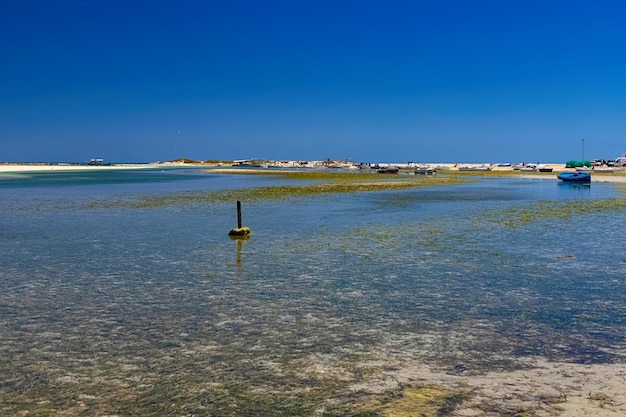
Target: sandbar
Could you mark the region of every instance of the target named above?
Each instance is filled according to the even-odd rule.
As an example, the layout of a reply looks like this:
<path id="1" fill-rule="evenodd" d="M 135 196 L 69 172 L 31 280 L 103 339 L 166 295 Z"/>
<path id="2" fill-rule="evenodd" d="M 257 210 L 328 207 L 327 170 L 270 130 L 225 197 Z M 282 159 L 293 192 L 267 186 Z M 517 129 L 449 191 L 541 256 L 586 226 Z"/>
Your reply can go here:
<path id="1" fill-rule="evenodd" d="M 34 172 L 67 171 L 86 171 L 109 170 L 140 169 L 150 169 L 183 167 L 190 168 L 215 168 L 204 164 L 153 163 L 132 164 L 93 165 L 79 164 L 29 163 L 0 163 L 0 173 Z M 614 173 L 608 173 L 594 172 L 592 176 L 592 182 L 613 182 L 626 183 L 626 171 L 619 170 Z M 256 169 L 247 169 L 243 170 L 235 167 L 216 167 L 213 172 L 232 173 L 236 173 L 261 171 L 266 173 L 267 169 L 260 168 Z M 557 180 L 556 175 L 541 175 L 530 172 L 523 172 L 515 171 L 519 177 L 539 179 L 550 179 Z M 441 166 L 448 170 L 453 171 L 458 170 L 458 166 L 478 166 L 481 164 L 424 164 L 431 166 Z M 555 172 L 560 171 L 574 171 L 571 169 L 565 169 L 563 164 L 544 164 L 545 167 L 553 168 Z M 513 167 L 494 167 L 492 172 L 496 173 L 498 172 L 511 171 L 512 176 L 514 174 Z"/>
<path id="2" fill-rule="evenodd" d="M 109 170 L 132 169 L 158 168 L 162 165 L 156 164 L 124 164 L 102 165 L 90 165 L 68 164 L 57 164 L 35 163 L 0 163 L 0 173 L 7 172 L 33 172 L 56 171 L 78 171 Z"/>

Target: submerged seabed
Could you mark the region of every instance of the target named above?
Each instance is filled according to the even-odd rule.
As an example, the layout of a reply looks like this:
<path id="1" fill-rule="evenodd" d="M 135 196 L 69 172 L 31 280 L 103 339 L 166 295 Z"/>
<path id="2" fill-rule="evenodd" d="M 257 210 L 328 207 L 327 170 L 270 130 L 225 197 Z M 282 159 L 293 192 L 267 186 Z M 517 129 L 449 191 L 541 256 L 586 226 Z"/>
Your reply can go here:
<path id="1" fill-rule="evenodd" d="M 625 364 L 626 304 L 624 211 L 608 211 L 564 219 L 539 216 L 517 224 L 511 212 L 544 201 L 590 200 L 617 196 L 610 183 L 578 188 L 543 180 L 491 179 L 455 186 L 326 196 L 285 201 L 244 201 L 244 222 L 254 233 L 249 240 L 229 240 L 227 231 L 236 225 L 235 203 L 171 205 L 148 209 L 94 203 L 133 198 L 140 194 L 157 195 L 283 183 L 278 179 L 203 174 L 143 173 L 140 181 L 130 173 L 103 181 L 101 177 L 41 183 L 23 178 L 4 183 L 0 229 L 0 375 L 0 415 L 57 415 L 315 415 L 358 415 L 364 396 L 351 389 L 408 367 L 429 366 L 451 374 L 475 375 L 528 368 L 528 357 L 585 364 Z"/>

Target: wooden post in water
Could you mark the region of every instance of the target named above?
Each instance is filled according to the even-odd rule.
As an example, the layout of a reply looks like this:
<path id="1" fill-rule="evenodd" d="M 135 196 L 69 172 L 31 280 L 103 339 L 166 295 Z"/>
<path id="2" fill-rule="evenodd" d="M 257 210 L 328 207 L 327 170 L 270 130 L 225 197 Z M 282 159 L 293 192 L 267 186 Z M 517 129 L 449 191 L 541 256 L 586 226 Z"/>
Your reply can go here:
<path id="1" fill-rule="evenodd" d="M 242 217 L 241 206 L 241 202 L 239 201 L 237 201 L 237 217 L 238 223 L 237 221 L 238 226 L 237 226 L 240 230 L 242 227 Z"/>

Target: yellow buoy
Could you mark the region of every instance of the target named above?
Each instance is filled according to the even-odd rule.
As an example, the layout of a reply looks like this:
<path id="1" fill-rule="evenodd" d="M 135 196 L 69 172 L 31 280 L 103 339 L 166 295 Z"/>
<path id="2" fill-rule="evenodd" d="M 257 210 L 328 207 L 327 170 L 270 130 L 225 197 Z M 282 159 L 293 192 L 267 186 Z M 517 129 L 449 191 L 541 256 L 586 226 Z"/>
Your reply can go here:
<path id="1" fill-rule="evenodd" d="M 243 237 L 245 236 L 249 236 L 251 232 L 249 227 L 237 227 L 239 228 L 231 229 L 229 232 L 229 236 L 233 237 L 234 236 L 239 236 Z"/>

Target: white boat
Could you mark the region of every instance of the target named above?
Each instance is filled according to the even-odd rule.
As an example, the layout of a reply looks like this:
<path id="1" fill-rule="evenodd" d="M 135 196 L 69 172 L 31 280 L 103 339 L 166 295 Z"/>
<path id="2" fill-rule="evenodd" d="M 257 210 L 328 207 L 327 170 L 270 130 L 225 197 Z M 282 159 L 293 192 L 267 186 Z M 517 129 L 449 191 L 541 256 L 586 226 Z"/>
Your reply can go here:
<path id="1" fill-rule="evenodd" d="M 425 167 L 418 167 L 420 166 L 416 167 L 414 173 L 417 175 L 436 175 L 437 171 L 437 168 Z"/>
<path id="2" fill-rule="evenodd" d="M 598 173 L 612 173 L 617 171 L 613 168 L 594 168 L 593 172 Z"/>
<path id="3" fill-rule="evenodd" d="M 483 165 L 472 167 L 465 166 L 463 167 L 459 167 L 458 170 L 461 171 L 490 171 L 492 170 L 491 166 L 487 164 L 483 164 Z"/>

